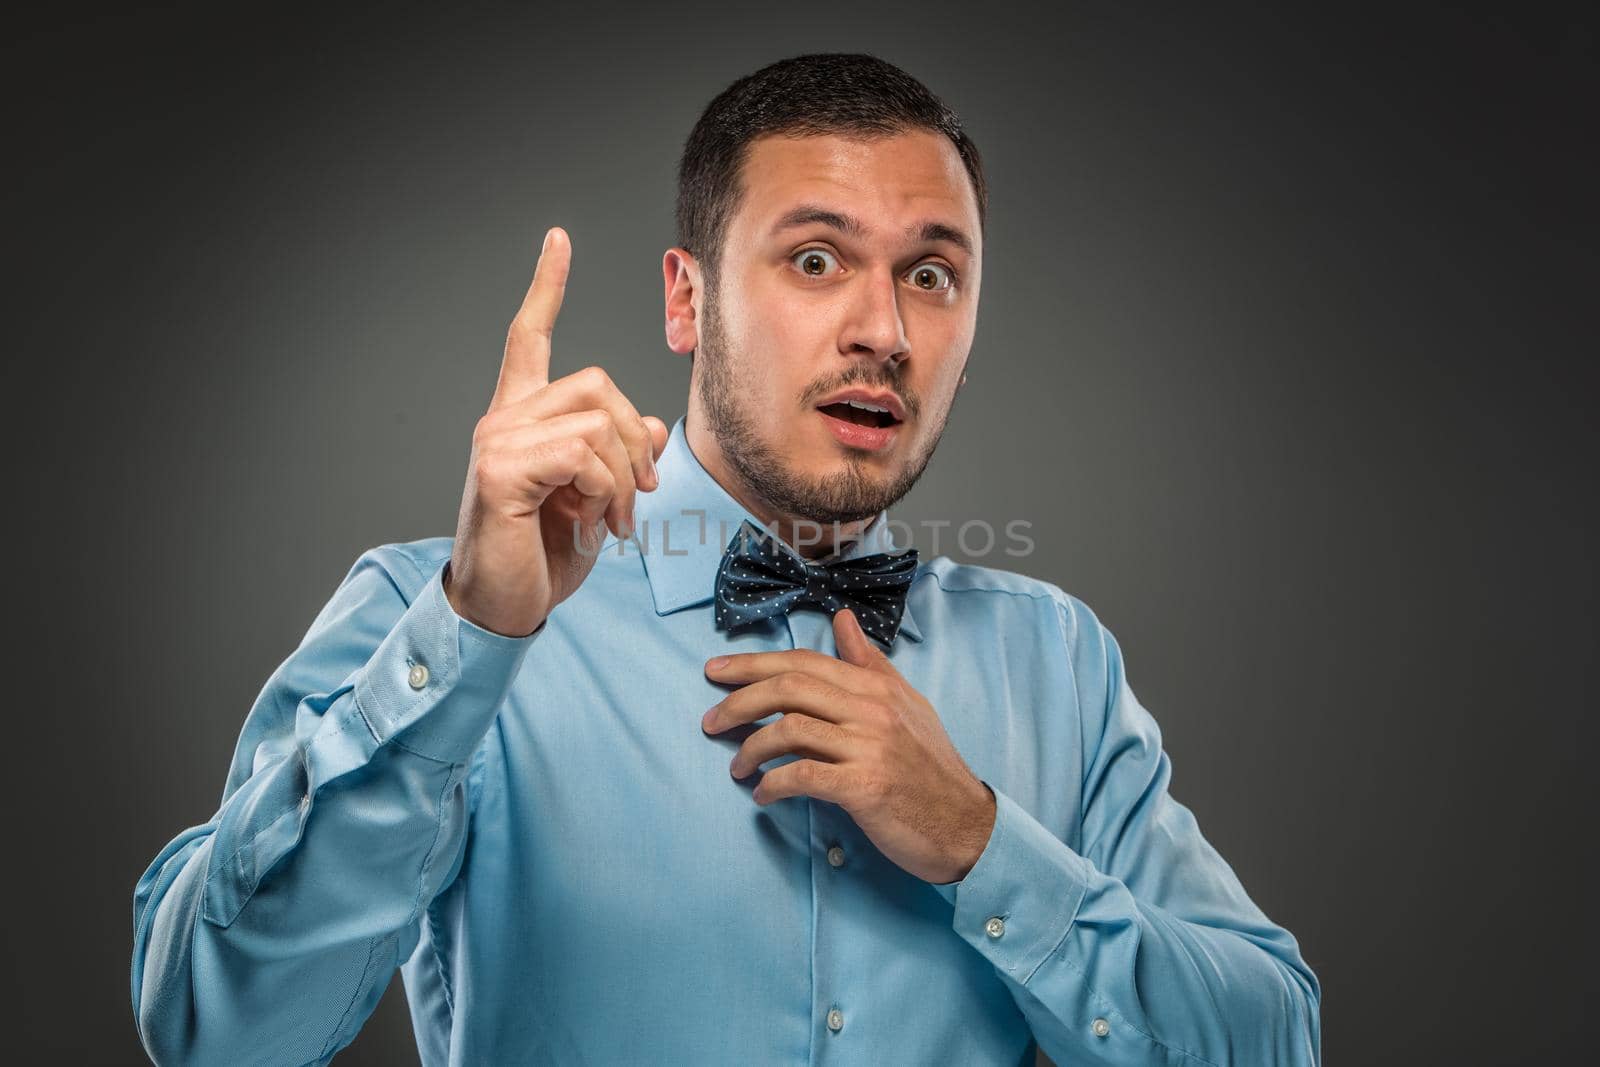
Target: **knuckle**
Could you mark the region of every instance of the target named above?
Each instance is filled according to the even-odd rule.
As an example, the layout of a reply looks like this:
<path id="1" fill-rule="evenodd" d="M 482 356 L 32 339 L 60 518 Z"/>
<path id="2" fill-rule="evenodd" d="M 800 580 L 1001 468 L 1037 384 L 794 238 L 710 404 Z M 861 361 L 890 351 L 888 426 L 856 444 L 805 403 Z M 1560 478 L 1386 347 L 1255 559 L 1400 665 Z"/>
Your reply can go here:
<path id="1" fill-rule="evenodd" d="M 782 724 L 785 734 L 798 739 L 816 737 L 820 732 L 821 721 L 807 715 L 789 714 L 784 717 Z"/>
<path id="2" fill-rule="evenodd" d="M 860 707 L 862 715 L 870 720 L 879 724 L 887 724 L 892 721 L 894 714 L 892 707 L 887 703 L 881 700 L 873 698 L 866 698 L 861 701 Z"/>
<path id="3" fill-rule="evenodd" d="M 603 389 L 611 387 L 613 383 L 608 373 L 601 367 L 597 365 L 591 365 L 584 368 L 579 372 L 587 384 L 593 387 Z"/>
<path id="4" fill-rule="evenodd" d="M 826 762 L 816 761 L 813 765 L 815 769 L 813 787 L 821 791 L 834 792 L 841 791 L 841 787 L 847 784 L 846 778 L 837 765 Z"/>
<path id="5" fill-rule="evenodd" d="M 807 676 L 799 671 L 786 671 L 775 677 L 774 683 L 780 694 L 792 698 L 803 695 L 807 690 Z"/>
<path id="6" fill-rule="evenodd" d="M 589 451 L 587 443 L 581 437 L 567 437 L 557 442 L 553 450 L 562 462 L 574 466 L 580 465 L 585 459 Z"/>
<path id="7" fill-rule="evenodd" d="M 887 797 L 889 790 L 889 782 L 886 776 L 875 773 L 865 773 L 860 776 L 857 786 L 857 790 L 862 796 L 871 801 L 880 801 Z"/>
<path id="8" fill-rule="evenodd" d="M 821 669 L 834 658 L 812 649 L 804 649 L 802 655 L 807 668 L 817 670 Z"/>
<path id="9" fill-rule="evenodd" d="M 508 339 L 518 341 L 526 341 L 534 339 L 548 339 L 551 333 L 550 329 L 546 323 L 529 315 L 520 314 L 513 318 L 508 333 Z"/>
<path id="10" fill-rule="evenodd" d="M 503 454 L 492 453 L 484 455 L 477 459 L 475 466 L 475 479 L 479 486 L 485 488 L 490 488 L 500 485 L 504 480 L 505 459 Z"/>

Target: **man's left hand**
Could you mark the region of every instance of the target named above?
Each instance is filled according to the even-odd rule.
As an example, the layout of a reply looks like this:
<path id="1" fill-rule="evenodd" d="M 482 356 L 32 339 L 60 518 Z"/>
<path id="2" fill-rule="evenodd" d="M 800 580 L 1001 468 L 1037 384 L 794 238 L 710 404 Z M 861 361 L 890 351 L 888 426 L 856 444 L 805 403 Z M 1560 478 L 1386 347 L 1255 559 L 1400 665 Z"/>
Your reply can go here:
<path id="1" fill-rule="evenodd" d="M 707 676 L 715 682 L 740 686 L 705 714 L 702 728 L 713 734 L 783 711 L 783 717 L 749 734 L 735 755 L 729 770 L 736 779 L 750 776 L 761 764 L 792 752 L 803 757 L 766 772 L 752 794 L 758 805 L 801 794 L 839 804 L 886 857 L 913 875 L 935 884 L 962 880 L 984 850 L 992 831 L 996 808 L 992 791 L 968 768 L 950 740 L 935 709 L 905 679 L 863 631 L 852 611 L 842 608 L 832 618 L 839 659 L 808 649 L 730 655 L 718 670 L 707 664 Z"/>

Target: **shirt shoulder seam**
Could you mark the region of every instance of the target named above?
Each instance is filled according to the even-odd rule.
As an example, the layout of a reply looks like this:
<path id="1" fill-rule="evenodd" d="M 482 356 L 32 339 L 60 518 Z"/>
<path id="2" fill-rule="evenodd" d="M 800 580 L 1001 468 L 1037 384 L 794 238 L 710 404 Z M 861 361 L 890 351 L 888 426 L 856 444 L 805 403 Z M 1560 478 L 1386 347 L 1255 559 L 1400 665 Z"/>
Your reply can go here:
<path id="1" fill-rule="evenodd" d="M 926 569 L 918 575 L 917 579 L 927 576 L 932 577 L 941 590 L 948 593 L 991 593 L 1040 600 L 1046 599 L 1061 603 L 1061 596 L 1069 596 L 1063 590 L 1060 596 L 1053 590 L 1048 587 L 1038 591 L 1015 589 L 1007 589 L 992 585 L 968 587 L 964 588 L 947 586 L 935 570 Z M 1024 575 L 1018 575 L 1030 582 L 1039 582 L 1040 580 Z"/>

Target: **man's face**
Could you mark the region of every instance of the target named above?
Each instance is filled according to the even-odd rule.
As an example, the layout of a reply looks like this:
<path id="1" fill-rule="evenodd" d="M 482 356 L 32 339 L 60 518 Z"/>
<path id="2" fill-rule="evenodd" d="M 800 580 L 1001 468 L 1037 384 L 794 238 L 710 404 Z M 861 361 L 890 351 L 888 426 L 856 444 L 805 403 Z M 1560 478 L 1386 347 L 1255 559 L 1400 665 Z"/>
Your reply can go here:
<path id="1" fill-rule="evenodd" d="M 718 278 L 701 300 L 693 395 L 702 413 L 694 417 L 715 437 L 717 459 L 776 512 L 828 524 L 869 518 L 904 497 L 925 468 L 943 432 L 975 331 L 982 252 L 975 192 L 954 145 L 943 135 L 918 130 L 867 141 L 838 136 L 766 137 L 754 142 L 742 172 L 743 197 L 727 231 Z M 882 417 L 827 405 L 839 392 L 853 389 L 892 396 L 902 417 L 886 429 L 874 426 Z"/>

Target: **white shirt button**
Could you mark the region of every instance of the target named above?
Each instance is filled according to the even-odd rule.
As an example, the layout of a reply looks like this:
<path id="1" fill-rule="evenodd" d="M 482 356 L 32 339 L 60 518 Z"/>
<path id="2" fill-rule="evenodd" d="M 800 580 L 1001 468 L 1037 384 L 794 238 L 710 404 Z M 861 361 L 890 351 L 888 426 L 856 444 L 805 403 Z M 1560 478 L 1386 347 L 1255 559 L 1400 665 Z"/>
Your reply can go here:
<path id="1" fill-rule="evenodd" d="M 1110 1031 L 1110 1026 L 1106 1019 L 1102 1018 L 1095 1018 L 1091 1025 L 1092 1032 L 1098 1037 L 1103 1038 L 1109 1035 Z"/>
<path id="2" fill-rule="evenodd" d="M 842 1029 L 844 1021 L 842 1010 L 835 1008 L 830 1010 L 827 1016 L 827 1024 L 830 1030 L 836 1032 Z"/>
<path id="3" fill-rule="evenodd" d="M 986 932 L 990 938 L 995 939 L 1002 937 L 1005 931 L 1005 923 L 1003 918 L 997 916 L 989 918 L 985 925 Z"/>
<path id="4" fill-rule="evenodd" d="M 410 687 L 416 690 L 420 690 L 427 684 L 429 676 L 428 668 L 421 664 L 411 666 L 407 679 Z"/>
<path id="5" fill-rule="evenodd" d="M 835 868 L 841 867 L 845 860 L 844 851 L 841 846 L 836 845 L 828 849 L 827 856 L 828 862 Z"/>

